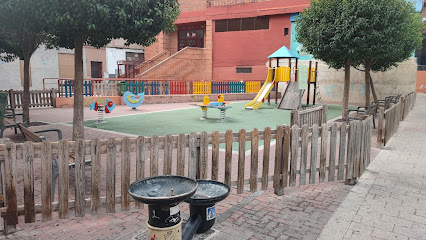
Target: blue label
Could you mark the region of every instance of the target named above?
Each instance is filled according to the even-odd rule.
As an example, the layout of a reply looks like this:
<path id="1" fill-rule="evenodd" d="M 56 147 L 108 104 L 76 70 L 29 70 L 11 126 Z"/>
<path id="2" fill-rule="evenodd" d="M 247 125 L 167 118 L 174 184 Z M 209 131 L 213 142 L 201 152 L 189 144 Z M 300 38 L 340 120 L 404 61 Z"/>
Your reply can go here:
<path id="1" fill-rule="evenodd" d="M 216 215 L 215 210 L 215 206 L 213 206 L 206 209 L 206 220 L 209 221 L 213 219 L 215 219 Z"/>

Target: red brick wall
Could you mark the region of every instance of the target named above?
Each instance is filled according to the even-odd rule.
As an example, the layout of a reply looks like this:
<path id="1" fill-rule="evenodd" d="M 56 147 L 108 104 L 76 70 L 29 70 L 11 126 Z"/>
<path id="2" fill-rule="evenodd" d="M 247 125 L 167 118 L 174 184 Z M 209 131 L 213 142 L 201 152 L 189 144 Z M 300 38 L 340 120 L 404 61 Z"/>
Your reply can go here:
<path id="1" fill-rule="evenodd" d="M 226 32 L 213 32 L 213 80 L 239 80 L 243 79 L 256 80 L 265 80 L 267 72 L 266 64 L 268 56 L 284 45 L 290 48 L 290 31 L 288 36 L 284 36 L 284 28 L 291 29 L 290 14 L 284 15 L 270 16 L 269 29 L 265 30 Z M 243 73 L 236 73 L 236 66 L 247 67 L 253 67 L 253 71 L 251 74 Z"/>
<path id="2" fill-rule="evenodd" d="M 206 9 L 206 0 L 179 0 L 180 8 L 181 12 L 186 12 L 201 11 L 205 9 Z"/>
<path id="3" fill-rule="evenodd" d="M 157 35 L 156 40 L 154 43 L 147 47 L 145 47 L 145 61 L 148 60 L 162 52 L 163 52 L 162 46 L 160 42 L 160 38 L 161 40 L 162 38 L 163 33 L 159 33 L 161 34 Z"/>
<path id="4" fill-rule="evenodd" d="M 206 71 L 205 66 L 206 66 L 205 49 L 197 48 L 186 48 L 151 70 L 146 72 L 138 77 L 144 79 L 162 79 L 185 80 L 192 80 L 196 81 L 203 80 L 210 80 L 208 75 L 206 75 Z"/>

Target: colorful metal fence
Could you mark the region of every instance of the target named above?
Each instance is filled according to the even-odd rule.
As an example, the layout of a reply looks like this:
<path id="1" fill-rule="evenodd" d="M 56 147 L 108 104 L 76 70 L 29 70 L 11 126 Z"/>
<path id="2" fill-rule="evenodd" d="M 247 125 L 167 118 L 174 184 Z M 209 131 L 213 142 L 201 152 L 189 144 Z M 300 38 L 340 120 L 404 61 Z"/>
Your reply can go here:
<path id="1" fill-rule="evenodd" d="M 83 87 L 84 89 L 84 96 L 109 96 L 116 95 L 125 91 L 129 91 L 135 94 L 144 92 L 147 95 L 158 95 L 181 94 L 200 94 L 233 93 L 251 93 L 259 91 L 263 83 L 262 81 L 190 81 L 168 80 L 148 80 L 130 79 L 132 80 L 116 79 L 85 79 Z M 74 93 L 74 80 L 66 79 L 58 79 L 58 87 L 59 97 L 73 97 Z"/>

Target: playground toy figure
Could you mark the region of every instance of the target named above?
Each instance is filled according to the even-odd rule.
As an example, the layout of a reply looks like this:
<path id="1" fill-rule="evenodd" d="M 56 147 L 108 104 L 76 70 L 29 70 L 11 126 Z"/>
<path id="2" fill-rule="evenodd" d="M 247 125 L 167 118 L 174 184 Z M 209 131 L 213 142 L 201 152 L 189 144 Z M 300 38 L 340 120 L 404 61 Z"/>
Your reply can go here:
<path id="1" fill-rule="evenodd" d="M 218 121 L 221 122 L 225 122 L 226 120 L 225 114 L 226 110 L 227 109 L 232 108 L 227 106 L 226 107 L 227 102 L 224 102 L 224 98 L 223 94 L 220 94 L 218 97 L 218 101 L 216 102 L 210 102 L 209 97 L 206 95 L 203 100 L 203 103 L 198 104 L 196 105 L 200 106 L 203 111 L 203 116 L 199 119 L 202 120 L 206 120 L 207 118 L 207 112 L 208 108 L 212 108 L 219 109 L 220 111 L 221 120 Z"/>
<path id="2" fill-rule="evenodd" d="M 97 111 L 98 115 L 98 117 L 97 121 L 94 122 L 98 124 L 103 123 L 105 123 L 104 118 L 104 112 L 108 114 L 109 113 L 115 108 L 115 104 L 109 99 L 107 97 L 106 101 L 106 105 L 99 105 L 96 101 L 94 102 L 90 105 L 90 110 L 94 110 Z"/>
<path id="3" fill-rule="evenodd" d="M 123 100 L 124 102 L 127 106 L 132 108 L 132 110 L 134 110 L 142 104 L 144 100 L 144 92 L 142 93 L 134 94 L 129 91 L 126 91 L 123 95 Z"/>

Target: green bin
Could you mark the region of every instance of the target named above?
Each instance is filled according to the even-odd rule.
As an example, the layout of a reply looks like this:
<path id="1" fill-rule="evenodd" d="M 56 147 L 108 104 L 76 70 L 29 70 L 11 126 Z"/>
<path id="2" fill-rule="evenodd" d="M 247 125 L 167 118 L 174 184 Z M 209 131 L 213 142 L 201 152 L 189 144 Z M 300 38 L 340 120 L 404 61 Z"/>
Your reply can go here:
<path id="1" fill-rule="evenodd" d="M 123 96 L 124 92 L 126 92 L 126 83 L 125 81 L 121 81 L 119 82 L 118 83 L 118 92 L 120 96 Z"/>

